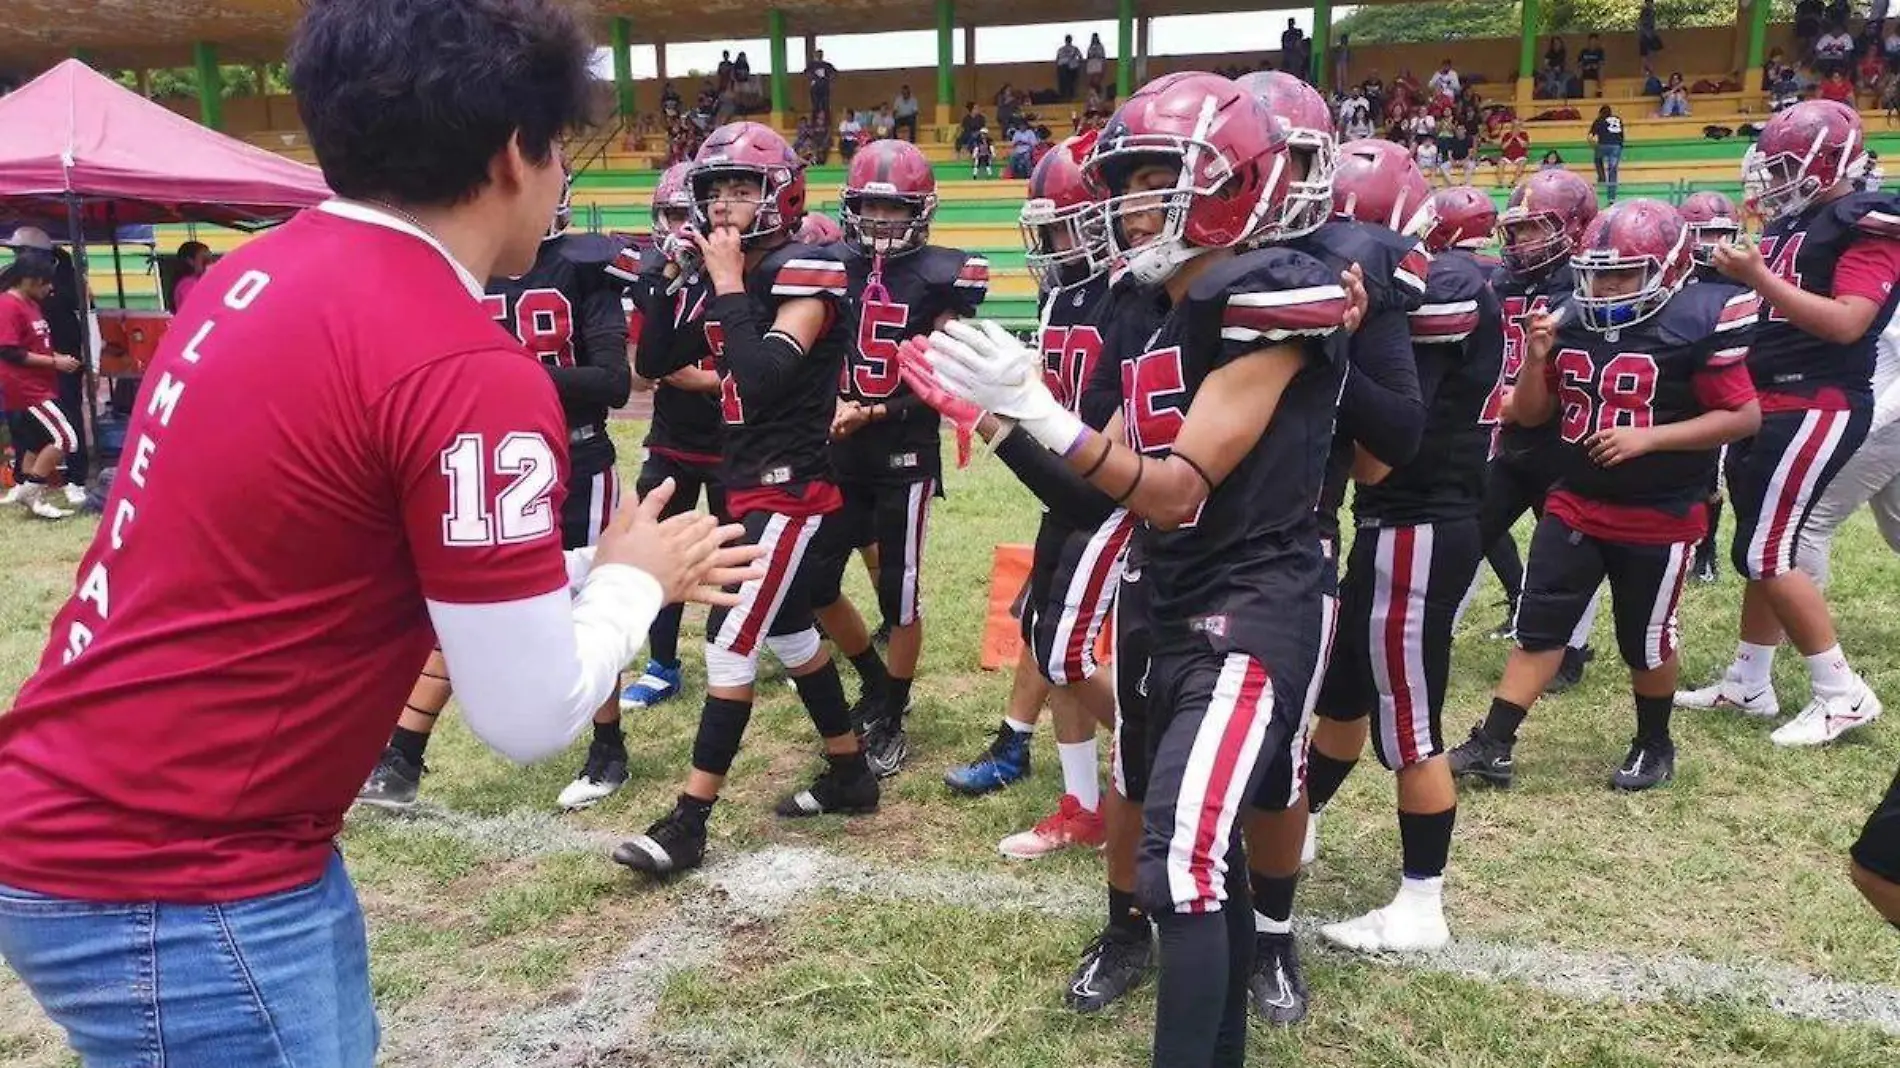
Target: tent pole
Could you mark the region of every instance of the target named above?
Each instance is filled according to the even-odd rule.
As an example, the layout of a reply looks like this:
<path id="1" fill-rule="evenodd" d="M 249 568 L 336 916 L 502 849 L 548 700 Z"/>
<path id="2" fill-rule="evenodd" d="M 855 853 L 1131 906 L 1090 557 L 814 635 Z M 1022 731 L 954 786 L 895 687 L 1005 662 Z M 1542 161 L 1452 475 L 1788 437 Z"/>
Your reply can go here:
<path id="1" fill-rule="evenodd" d="M 118 307 L 122 310 L 126 307 L 126 302 L 121 253 L 117 231 L 116 214 L 116 204 L 109 202 L 107 206 L 108 225 L 112 228 L 112 249 L 115 271 L 115 283 Z"/>
<path id="2" fill-rule="evenodd" d="M 81 417 L 82 446 L 96 440 L 95 430 L 98 421 L 96 378 L 90 334 L 90 315 L 89 275 L 85 251 L 85 240 L 81 214 L 81 201 L 77 194 L 69 193 L 67 197 L 70 242 L 73 254 L 75 282 L 79 292 L 74 295 L 80 320 L 80 371 L 82 380 Z"/>

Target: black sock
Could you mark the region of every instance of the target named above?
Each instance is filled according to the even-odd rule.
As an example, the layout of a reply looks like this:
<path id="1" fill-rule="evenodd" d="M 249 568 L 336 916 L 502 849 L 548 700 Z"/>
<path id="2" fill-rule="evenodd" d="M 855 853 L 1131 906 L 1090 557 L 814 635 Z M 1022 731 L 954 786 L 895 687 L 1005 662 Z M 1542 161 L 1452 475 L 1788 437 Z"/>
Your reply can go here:
<path id="1" fill-rule="evenodd" d="M 1704 544 L 1705 550 L 1712 558 L 1718 543 L 1721 516 L 1723 508 L 1723 500 L 1718 497 L 1708 502 L 1707 519 L 1707 536 Z"/>
<path id="2" fill-rule="evenodd" d="M 1517 732 L 1528 713 L 1528 709 L 1495 696 L 1482 728 L 1483 732 L 1490 738 L 1513 745 L 1517 739 Z"/>
<path id="3" fill-rule="evenodd" d="M 904 715 L 909 709 L 913 679 L 890 675 L 888 679 L 888 698 L 886 705 L 889 716 L 894 723 L 901 725 Z"/>
<path id="4" fill-rule="evenodd" d="M 610 722 L 595 721 L 593 725 L 593 744 L 605 746 L 624 752 L 625 748 L 624 737 L 620 719 L 616 718 Z"/>
<path id="5" fill-rule="evenodd" d="M 1673 696 L 1647 697 L 1640 694 L 1633 694 L 1637 718 L 1637 740 L 1642 741 L 1667 742 L 1671 739 L 1669 731 L 1673 704 Z"/>
<path id="6" fill-rule="evenodd" d="M 1313 814 L 1319 814 L 1335 795 L 1356 764 L 1357 760 L 1341 760 L 1324 753 L 1316 748 L 1309 748 L 1307 789 L 1309 809 Z"/>
<path id="7" fill-rule="evenodd" d="M 716 800 L 703 800 L 681 792 L 677 799 L 676 807 L 703 828 L 707 821 Z"/>
<path id="8" fill-rule="evenodd" d="M 30 474 L 22 474 L 22 482 L 29 485 L 37 485 L 44 484 L 45 480 L 41 477 Z"/>
<path id="9" fill-rule="evenodd" d="M 412 764 L 421 765 L 430 737 L 429 733 L 414 731 L 398 726 L 394 731 L 389 742 L 390 746 L 398 751 Z"/>
<path id="10" fill-rule="evenodd" d="M 849 754 L 826 754 L 826 759 L 831 769 L 843 778 L 854 779 L 867 777 L 871 775 L 864 751 L 861 749 Z"/>
<path id="11" fill-rule="evenodd" d="M 1227 1002 L 1231 962 L 1227 924 L 1230 917 L 1220 912 L 1193 913 L 1167 912 L 1156 916 L 1160 950 L 1159 973 L 1152 1064 L 1166 1066 L 1212 1066 Z"/>
<path id="12" fill-rule="evenodd" d="M 1447 865 L 1456 813 L 1456 805 L 1442 812 L 1429 814 L 1400 812 L 1398 817 L 1401 835 L 1403 875 L 1413 878 L 1437 878 L 1442 876 Z"/>
<path id="13" fill-rule="evenodd" d="M 795 677 L 793 681 L 800 698 L 820 736 L 824 738 L 839 737 L 852 731 L 850 708 L 845 698 L 841 678 L 834 663 L 826 661 L 818 671 Z"/>
<path id="14" fill-rule="evenodd" d="M 1299 872 L 1286 876 L 1272 876 L 1253 870 L 1249 875 L 1249 883 L 1254 911 L 1273 921 L 1284 923 L 1290 922 L 1299 876 Z"/>
<path id="15" fill-rule="evenodd" d="M 882 698 L 888 693 L 890 680 L 881 658 L 874 646 L 848 658 L 861 679 L 861 699 Z"/>
<path id="16" fill-rule="evenodd" d="M 1133 892 L 1120 890 L 1110 885 L 1108 895 L 1108 927 L 1132 939 L 1146 940 L 1151 937 L 1150 917 L 1139 905 Z"/>
<path id="17" fill-rule="evenodd" d="M 1249 889 L 1249 874 L 1243 848 L 1237 843 L 1228 856 L 1229 868 L 1225 882 L 1228 897 L 1223 908 L 1227 918 L 1228 985 L 1225 1005 L 1216 1039 L 1212 1065 L 1216 1068 L 1238 1068 L 1244 1064 L 1247 1032 L 1248 983 L 1252 973 L 1256 938 L 1252 914 L 1254 910 Z"/>
<path id="18" fill-rule="evenodd" d="M 678 641 L 684 606 L 675 604 L 663 608 L 656 616 L 649 630 L 649 656 L 651 660 L 675 669 L 679 666 Z"/>

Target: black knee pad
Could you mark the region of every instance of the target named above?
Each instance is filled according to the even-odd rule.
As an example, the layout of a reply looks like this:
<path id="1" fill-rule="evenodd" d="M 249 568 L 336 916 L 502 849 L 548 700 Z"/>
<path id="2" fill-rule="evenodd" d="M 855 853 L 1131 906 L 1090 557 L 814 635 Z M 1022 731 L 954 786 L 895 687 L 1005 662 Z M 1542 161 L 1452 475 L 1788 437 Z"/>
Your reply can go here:
<path id="1" fill-rule="evenodd" d="M 692 762 L 694 768 L 712 774 L 727 775 L 738 751 L 752 711 L 750 702 L 708 696 L 703 709 L 693 747 Z"/>

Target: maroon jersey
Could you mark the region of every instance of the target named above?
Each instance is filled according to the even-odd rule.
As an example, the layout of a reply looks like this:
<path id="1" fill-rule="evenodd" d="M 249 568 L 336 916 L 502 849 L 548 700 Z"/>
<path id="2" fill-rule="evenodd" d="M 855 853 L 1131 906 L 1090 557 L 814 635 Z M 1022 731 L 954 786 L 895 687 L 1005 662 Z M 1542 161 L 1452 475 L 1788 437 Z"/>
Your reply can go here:
<path id="1" fill-rule="evenodd" d="M 702 321 L 713 291 L 703 275 L 694 277 L 669 294 L 673 281 L 665 276 L 667 260 L 656 246 L 622 250 L 609 272 L 627 283 L 634 309 L 628 325 L 635 344 L 635 369 L 641 377 L 655 382 L 649 431 L 644 444 L 648 450 L 692 465 L 718 464 L 723 450 L 724 425 L 719 393 L 683 390 L 662 380 L 689 365 L 717 373 Z"/>
<path id="2" fill-rule="evenodd" d="M 0 348 L 19 348 L 30 354 L 49 356 L 54 354 L 48 321 L 37 304 L 10 290 L 0 293 Z M 39 403 L 55 399 L 57 395 L 57 373 L 51 366 L 31 368 L 0 361 L 0 410 L 20 411 Z"/>
<path id="3" fill-rule="evenodd" d="M 77 591 L 53 619 L 50 644 L 0 731 L 0 883 L 65 897 L 112 901 L 228 902 L 307 885 L 321 876 L 348 807 L 386 744 L 395 716 L 434 643 L 424 599 L 465 604 L 515 601 L 566 589 L 559 524 L 567 463 L 567 432 L 551 378 L 481 307 L 482 287 L 420 230 L 359 205 L 333 201 L 232 252 L 178 316 L 146 374 L 104 516 L 77 569 Z"/>
<path id="4" fill-rule="evenodd" d="M 1565 318 L 1546 366 L 1546 379 L 1558 405 L 1552 422 L 1560 447 L 1559 475 L 1545 507 L 1584 534 L 1635 544 L 1672 544 L 1706 536 L 1705 504 L 1715 473 L 1717 450 L 1653 452 L 1608 468 L 1590 460 L 1588 442 L 1593 434 L 1619 426 L 1646 427 L 1686 421 L 1707 411 L 1738 408 L 1757 397 L 1746 366 L 1761 301 L 1752 291 L 1707 282 L 1686 286 L 1651 318 L 1621 331 L 1601 333 L 1583 328 L 1572 315 Z"/>
<path id="5" fill-rule="evenodd" d="M 1501 304 L 1503 343 L 1501 373 L 1495 389 L 1485 403 L 1481 420 L 1494 429 L 1493 454 L 1499 459 L 1533 468 L 1555 462 L 1556 443 L 1551 424 L 1528 427 L 1502 423 L 1502 406 L 1509 389 L 1515 386 L 1523 366 L 1530 320 L 1537 316 L 1553 312 L 1574 290 L 1572 269 L 1565 263 L 1536 278 L 1521 278 L 1500 265 L 1493 276 L 1492 284 Z M 1566 318 L 1575 321 L 1574 313 Z"/>

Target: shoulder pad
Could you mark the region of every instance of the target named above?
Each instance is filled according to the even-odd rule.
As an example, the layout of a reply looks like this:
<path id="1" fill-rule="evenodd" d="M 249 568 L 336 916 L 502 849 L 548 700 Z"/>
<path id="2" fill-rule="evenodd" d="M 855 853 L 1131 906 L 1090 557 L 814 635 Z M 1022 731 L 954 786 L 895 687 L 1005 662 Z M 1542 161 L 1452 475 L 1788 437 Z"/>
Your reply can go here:
<path id="1" fill-rule="evenodd" d="M 847 295 L 848 283 L 846 267 L 832 247 L 792 243 L 773 251 L 763 260 L 757 269 L 768 282 L 768 294 L 777 298 L 828 296 L 841 299 Z"/>
<path id="2" fill-rule="evenodd" d="M 1414 344 L 1449 344 L 1462 341 L 1479 327 L 1481 316 L 1481 299 L 1489 284 L 1477 264 L 1455 252 L 1433 257 L 1423 301 L 1409 316 Z"/>
<path id="3" fill-rule="evenodd" d="M 655 261 L 659 256 L 657 248 L 650 247 L 642 249 L 630 244 L 619 249 L 612 260 L 604 268 L 607 274 L 625 284 L 636 284 L 644 272 L 659 269 Z"/>
<path id="4" fill-rule="evenodd" d="M 600 234 L 585 233 L 565 235 L 561 238 L 560 255 L 567 262 L 584 267 L 604 267 L 613 262 L 618 251 L 619 243 L 616 239 Z"/>
<path id="5" fill-rule="evenodd" d="M 1276 342 L 1297 336 L 1324 336 L 1340 328 L 1347 305 L 1346 294 L 1334 270 L 1312 257 L 1289 248 L 1269 247 L 1232 259 L 1194 281 L 1187 300 L 1197 313 L 1217 316 L 1223 340 Z"/>
<path id="6" fill-rule="evenodd" d="M 1878 193 L 1865 193 L 1845 197 L 1839 202 L 1842 221 L 1860 233 L 1887 238 L 1900 238 L 1900 198 Z"/>
<path id="7" fill-rule="evenodd" d="M 1332 220 L 1309 236 L 1311 241 L 1341 264 L 1360 264 L 1373 310 L 1391 306 L 1412 307 L 1423 297 L 1430 259 L 1419 239 L 1402 235 L 1383 227 L 1352 220 Z"/>
<path id="8" fill-rule="evenodd" d="M 1694 295 L 1699 306 L 1693 309 L 1694 318 L 1684 320 L 1686 342 L 1704 344 L 1708 353 L 1705 362 L 1709 367 L 1720 367 L 1746 360 L 1754 329 L 1758 321 L 1762 305 L 1761 299 L 1755 291 L 1729 284 L 1697 283 L 1686 288 L 1678 297 Z"/>

